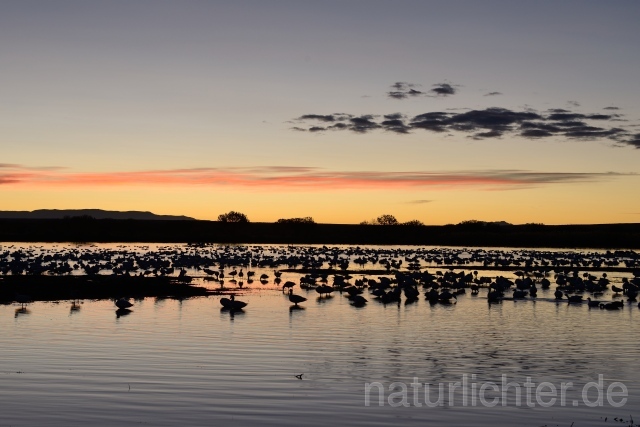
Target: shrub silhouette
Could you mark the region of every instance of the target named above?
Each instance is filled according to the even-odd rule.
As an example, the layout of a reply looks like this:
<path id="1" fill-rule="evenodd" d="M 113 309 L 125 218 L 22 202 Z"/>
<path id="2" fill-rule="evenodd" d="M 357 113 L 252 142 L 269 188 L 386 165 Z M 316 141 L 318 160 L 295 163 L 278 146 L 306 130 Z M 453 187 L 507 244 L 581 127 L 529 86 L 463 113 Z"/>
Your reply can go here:
<path id="1" fill-rule="evenodd" d="M 246 215 L 242 213 L 234 211 L 230 211 L 230 212 L 224 214 L 220 214 L 218 217 L 218 221 L 222 222 L 233 223 L 248 223 L 250 222 Z"/>
<path id="2" fill-rule="evenodd" d="M 377 225 L 398 225 L 399 223 L 395 216 L 389 214 L 386 214 L 379 216 L 375 221 Z"/>
<path id="3" fill-rule="evenodd" d="M 276 223 L 281 224 L 316 224 L 316 223 L 312 217 L 304 217 L 300 218 L 282 218 L 277 220 Z"/>

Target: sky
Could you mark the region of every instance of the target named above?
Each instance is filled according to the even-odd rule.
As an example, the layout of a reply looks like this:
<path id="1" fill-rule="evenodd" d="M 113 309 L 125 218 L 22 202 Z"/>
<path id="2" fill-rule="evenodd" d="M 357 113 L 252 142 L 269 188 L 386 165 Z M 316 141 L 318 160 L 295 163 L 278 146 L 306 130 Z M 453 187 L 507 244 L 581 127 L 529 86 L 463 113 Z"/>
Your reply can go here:
<path id="1" fill-rule="evenodd" d="M 0 210 L 77 209 L 139 210 L 211 220 L 230 210 L 243 212 L 255 223 L 310 216 L 320 223 L 359 223 L 389 213 L 402 222 L 416 219 L 432 226 L 471 220 L 553 224 L 640 223 L 640 48 L 640 2 L 634 0 L 600 1 L 283 1 L 125 0 L 96 1 L 0 0 Z"/>

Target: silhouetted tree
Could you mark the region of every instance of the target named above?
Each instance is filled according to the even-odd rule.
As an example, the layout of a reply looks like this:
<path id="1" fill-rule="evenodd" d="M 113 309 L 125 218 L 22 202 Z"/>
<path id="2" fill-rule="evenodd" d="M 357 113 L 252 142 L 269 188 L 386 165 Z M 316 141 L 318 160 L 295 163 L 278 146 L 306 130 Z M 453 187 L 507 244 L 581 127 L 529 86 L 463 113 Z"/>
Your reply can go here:
<path id="1" fill-rule="evenodd" d="M 250 222 L 246 215 L 242 213 L 234 211 L 230 211 L 230 212 L 224 214 L 220 214 L 218 217 L 218 221 L 223 222 L 243 223 L 247 223 Z"/>
<path id="2" fill-rule="evenodd" d="M 279 224 L 316 224 L 316 223 L 312 217 L 304 217 L 300 218 L 287 218 L 289 219 L 282 218 L 277 220 L 278 225 Z"/>
<path id="3" fill-rule="evenodd" d="M 389 214 L 385 214 L 380 216 L 375 220 L 377 225 L 398 225 L 399 223 L 395 216 Z"/>

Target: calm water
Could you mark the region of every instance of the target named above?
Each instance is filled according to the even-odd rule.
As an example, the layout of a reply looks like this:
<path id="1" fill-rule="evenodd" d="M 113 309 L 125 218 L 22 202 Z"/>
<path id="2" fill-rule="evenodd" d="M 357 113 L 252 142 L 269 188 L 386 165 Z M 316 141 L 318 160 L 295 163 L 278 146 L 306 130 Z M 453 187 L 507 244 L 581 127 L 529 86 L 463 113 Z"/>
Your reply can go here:
<path id="1" fill-rule="evenodd" d="M 454 306 L 430 305 L 422 298 L 412 305 L 381 305 L 365 293 L 370 302 L 365 308 L 355 308 L 337 291 L 332 298 L 318 299 L 317 294 L 296 288 L 296 293 L 309 297 L 302 310 L 290 310 L 291 302 L 272 284 L 241 291 L 237 298 L 249 303 L 244 313 L 221 312 L 217 296 L 180 300 L 146 298 L 135 302 L 132 313 L 117 319 L 112 301 L 83 301 L 79 310 L 71 310 L 71 302 L 31 303 L 23 314 L 17 305 L 0 305 L 0 426 L 67 426 L 106 425 L 197 426 L 230 423 L 237 425 L 390 425 L 501 425 L 604 426 L 603 418 L 640 416 L 640 341 L 636 338 L 640 312 L 636 304 L 615 312 L 553 302 L 553 290 L 539 292 L 538 301 L 508 301 L 489 307 L 484 290 L 479 296 L 463 295 Z M 507 395 L 506 406 L 463 405 L 461 391 L 454 391 L 452 401 L 445 391 L 444 407 L 415 406 L 412 379 L 433 384 L 459 382 L 466 375 L 480 385 L 489 381 L 500 384 L 503 374 L 510 382 L 549 382 L 559 389 L 562 382 L 575 384 L 567 392 L 567 405 L 527 407 L 525 395 L 518 407 L 513 389 Z M 597 380 L 601 373 L 605 389 L 611 382 L 620 381 L 628 388 L 628 400 L 622 408 L 611 407 L 604 397 L 603 406 L 591 408 L 582 403 L 581 390 L 585 383 Z M 393 382 L 406 382 L 409 407 L 391 407 L 387 396 L 402 389 Z M 378 406 L 378 388 L 369 393 L 371 406 L 365 406 L 365 383 L 379 382 L 384 388 L 384 406 Z M 431 401 L 437 400 L 437 385 L 433 385 Z M 594 402 L 597 396 L 593 388 L 587 397 Z M 417 395 L 424 402 L 424 392 Z"/>

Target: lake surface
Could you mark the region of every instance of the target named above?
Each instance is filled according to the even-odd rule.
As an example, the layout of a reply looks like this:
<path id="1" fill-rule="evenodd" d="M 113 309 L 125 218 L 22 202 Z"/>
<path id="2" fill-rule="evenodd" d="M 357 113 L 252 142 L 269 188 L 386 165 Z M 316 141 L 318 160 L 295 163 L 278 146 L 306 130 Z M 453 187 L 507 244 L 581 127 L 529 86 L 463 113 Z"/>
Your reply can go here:
<path id="1" fill-rule="evenodd" d="M 537 300 L 511 301 L 488 305 L 484 289 L 476 296 L 460 295 L 455 305 L 431 305 L 422 297 L 414 304 L 380 304 L 365 290 L 368 305 L 358 308 L 337 291 L 328 299 L 295 286 L 295 293 L 309 298 L 296 310 L 273 280 L 271 269 L 254 268 L 258 277 L 263 271 L 271 275 L 267 284 L 224 284 L 225 289 L 237 291 L 237 298 L 249 303 L 243 313 L 221 311 L 218 295 L 182 300 L 147 298 L 133 301 L 132 313 L 117 318 L 113 301 L 81 301 L 77 310 L 70 301 L 29 303 L 25 311 L 17 304 L 0 305 L 0 426 L 63 426 L 110 425 L 193 426 L 228 424 L 241 425 L 348 425 L 449 425 L 599 426 L 612 424 L 615 417 L 640 419 L 640 341 L 637 337 L 640 313 L 636 302 L 616 312 L 554 302 L 553 290 L 539 291 Z M 473 398 L 484 384 L 486 401 L 503 396 L 490 385 L 501 386 L 503 379 L 521 385 L 520 405 L 513 385 L 495 407 L 488 407 Z M 525 384 L 528 376 L 535 387 L 546 381 L 558 391 L 556 404 L 545 407 L 550 395 L 532 395 L 528 406 Z M 607 399 L 607 387 L 618 381 L 627 389 L 626 404 L 615 407 L 624 397 L 612 396 L 613 406 Z M 425 404 L 423 383 L 430 383 L 431 402 L 438 400 L 438 384 L 444 384 L 443 406 L 430 407 Z M 583 385 L 598 381 L 602 374 L 603 400 L 600 406 L 595 385 L 582 397 Z M 448 393 L 449 384 L 467 380 L 466 402 L 460 387 Z M 561 384 L 570 382 L 564 406 L 560 402 Z M 284 273 L 281 279 L 299 282 L 300 274 Z M 614 284 L 630 273 L 610 273 Z M 516 276 L 512 273 L 485 271 L 485 275 Z M 198 283 L 218 289 L 220 285 L 196 279 Z M 60 250 L 66 245 L 49 245 L 48 249 Z M 611 301 L 611 291 L 598 298 Z"/>

